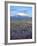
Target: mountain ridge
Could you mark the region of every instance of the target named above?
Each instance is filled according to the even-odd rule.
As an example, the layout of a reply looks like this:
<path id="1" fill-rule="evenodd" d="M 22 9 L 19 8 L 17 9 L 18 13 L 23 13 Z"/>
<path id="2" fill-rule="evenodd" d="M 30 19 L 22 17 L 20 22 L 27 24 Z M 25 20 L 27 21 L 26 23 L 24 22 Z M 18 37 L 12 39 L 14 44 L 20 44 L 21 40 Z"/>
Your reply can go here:
<path id="1" fill-rule="evenodd" d="M 10 19 L 15 21 L 18 20 L 29 20 L 30 19 L 31 21 L 32 17 L 26 16 L 21 16 L 17 15 L 19 16 L 10 16 Z"/>

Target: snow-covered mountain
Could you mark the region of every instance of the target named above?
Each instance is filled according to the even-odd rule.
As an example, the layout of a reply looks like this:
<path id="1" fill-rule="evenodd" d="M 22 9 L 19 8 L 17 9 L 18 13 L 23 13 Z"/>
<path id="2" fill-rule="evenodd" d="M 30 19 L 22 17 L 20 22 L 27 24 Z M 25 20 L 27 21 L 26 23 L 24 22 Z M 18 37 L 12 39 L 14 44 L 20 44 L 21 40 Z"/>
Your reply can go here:
<path id="1" fill-rule="evenodd" d="M 17 15 L 19 16 L 10 16 L 10 19 L 15 21 L 16 20 L 29 20 L 30 19 L 31 21 L 32 17 L 26 16 L 21 16 Z"/>

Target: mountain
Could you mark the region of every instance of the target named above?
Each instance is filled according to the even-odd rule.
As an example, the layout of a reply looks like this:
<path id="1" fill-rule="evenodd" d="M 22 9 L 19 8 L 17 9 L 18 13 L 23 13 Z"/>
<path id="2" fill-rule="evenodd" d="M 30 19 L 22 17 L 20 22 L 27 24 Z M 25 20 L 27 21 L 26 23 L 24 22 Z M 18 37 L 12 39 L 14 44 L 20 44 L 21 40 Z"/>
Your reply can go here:
<path id="1" fill-rule="evenodd" d="M 31 20 L 32 18 L 33 17 L 25 16 L 21 16 L 17 15 L 19 16 L 10 16 L 10 19 L 14 21 L 19 20 Z"/>

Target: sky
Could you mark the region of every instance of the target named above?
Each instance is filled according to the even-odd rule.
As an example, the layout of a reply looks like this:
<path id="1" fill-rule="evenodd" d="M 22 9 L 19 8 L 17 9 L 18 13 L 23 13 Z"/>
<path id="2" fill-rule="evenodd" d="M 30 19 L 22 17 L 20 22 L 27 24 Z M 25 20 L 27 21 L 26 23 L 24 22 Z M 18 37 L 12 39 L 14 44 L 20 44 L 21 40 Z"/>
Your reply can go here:
<path id="1" fill-rule="evenodd" d="M 32 17 L 32 7 L 24 6 L 10 6 L 10 15 L 13 16 L 19 15 L 23 16 L 27 16 Z"/>

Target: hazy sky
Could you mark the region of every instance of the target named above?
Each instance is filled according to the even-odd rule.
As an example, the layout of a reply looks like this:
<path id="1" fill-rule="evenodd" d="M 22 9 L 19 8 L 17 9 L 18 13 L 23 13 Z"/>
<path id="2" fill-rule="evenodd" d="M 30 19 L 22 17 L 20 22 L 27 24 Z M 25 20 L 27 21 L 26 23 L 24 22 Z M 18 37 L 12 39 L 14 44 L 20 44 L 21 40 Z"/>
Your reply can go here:
<path id="1" fill-rule="evenodd" d="M 32 17 L 32 7 L 28 7 L 22 6 L 10 6 L 10 15 L 12 16 L 16 16 L 18 14 L 25 15 L 26 17 L 26 15 Z M 22 13 L 23 14 L 21 14 L 21 13 Z"/>

